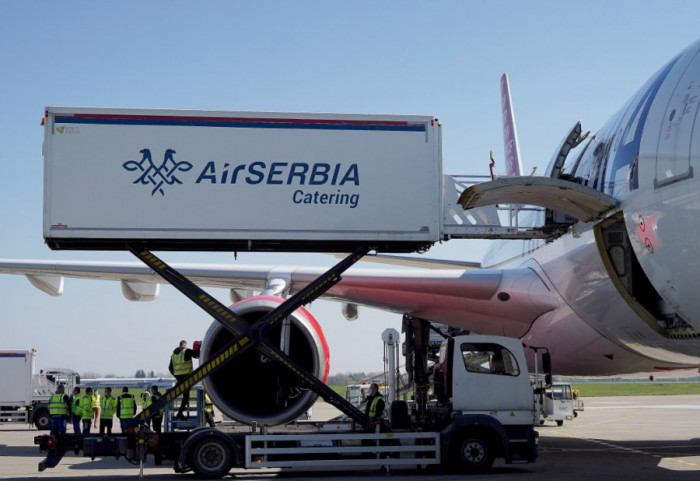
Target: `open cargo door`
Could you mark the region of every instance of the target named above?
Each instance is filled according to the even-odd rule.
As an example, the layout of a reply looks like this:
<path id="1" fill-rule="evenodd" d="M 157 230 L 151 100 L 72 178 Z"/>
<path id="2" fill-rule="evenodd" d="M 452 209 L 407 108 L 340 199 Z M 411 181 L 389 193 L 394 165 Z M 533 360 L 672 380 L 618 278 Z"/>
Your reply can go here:
<path id="1" fill-rule="evenodd" d="M 521 177 L 509 177 L 487 182 L 476 184 L 466 189 L 460 196 L 458 202 L 466 210 L 488 205 L 503 204 L 520 204 L 540 206 L 563 213 L 584 222 L 589 222 L 601 218 L 617 205 L 617 200 L 613 197 L 596 190 L 571 181 L 546 177 L 519 176 Z"/>

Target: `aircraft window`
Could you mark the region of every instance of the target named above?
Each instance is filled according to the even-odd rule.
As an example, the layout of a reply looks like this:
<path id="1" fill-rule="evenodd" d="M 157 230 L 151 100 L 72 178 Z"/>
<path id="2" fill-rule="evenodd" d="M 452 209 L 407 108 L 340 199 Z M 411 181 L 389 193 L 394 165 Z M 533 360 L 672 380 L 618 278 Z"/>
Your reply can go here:
<path id="1" fill-rule="evenodd" d="M 516 376 L 520 374 L 519 368 L 516 360 L 512 353 L 507 349 L 497 344 L 489 343 L 465 343 L 461 345 L 462 355 L 467 371 L 477 373 Z"/>
<path id="2" fill-rule="evenodd" d="M 608 152 L 609 147 L 612 139 L 605 134 L 604 130 L 595 135 L 583 153 L 574 173 L 575 178 L 580 181 L 583 185 L 600 190 L 602 186 L 599 177 L 604 167 Z"/>

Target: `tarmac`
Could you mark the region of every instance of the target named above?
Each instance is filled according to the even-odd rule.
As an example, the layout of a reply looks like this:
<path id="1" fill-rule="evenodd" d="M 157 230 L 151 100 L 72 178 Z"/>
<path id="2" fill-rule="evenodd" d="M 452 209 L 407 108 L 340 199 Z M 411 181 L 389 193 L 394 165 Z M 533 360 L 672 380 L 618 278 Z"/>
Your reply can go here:
<path id="1" fill-rule="evenodd" d="M 540 434 L 540 455 L 536 463 L 508 465 L 497 459 L 491 473 L 480 475 L 439 474 L 431 471 L 396 470 L 386 473 L 376 470 L 347 469 L 330 471 L 325 469 L 299 471 L 270 469 L 252 470 L 234 469 L 226 479 L 261 481 L 276 479 L 290 481 L 313 479 L 320 481 L 346 481 L 363 479 L 438 480 L 516 480 L 520 481 L 573 480 L 700 480 L 700 395 L 681 396 L 612 397 L 584 398 L 585 411 L 572 421 L 565 421 L 563 426 L 548 422 L 537 428 Z M 92 460 L 69 452 L 58 466 L 39 473 L 36 465 L 45 457 L 34 444 L 34 436 L 44 433 L 23 424 L 0 424 L 0 479 L 40 480 L 50 478 L 74 479 L 91 476 L 101 480 L 139 480 L 139 468 L 122 459 L 105 458 Z M 143 480 L 195 479 L 192 474 L 175 474 L 170 463 L 154 466 L 150 458 L 143 471 Z M 327 419 L 336 415 L 334 408 L 320 401 L 313 407 L 313 419 Z"/>

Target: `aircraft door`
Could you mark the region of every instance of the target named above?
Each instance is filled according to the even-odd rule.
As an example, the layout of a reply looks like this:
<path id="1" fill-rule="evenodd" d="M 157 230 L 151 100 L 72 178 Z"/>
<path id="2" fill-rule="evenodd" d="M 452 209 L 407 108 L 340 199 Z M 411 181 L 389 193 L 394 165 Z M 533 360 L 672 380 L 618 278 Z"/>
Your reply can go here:
<path id="1" fill-rule="evenodd" d="M 696 59 L 700 52 L 696 52 L 687 69 L 682 75 L 671 96 L 664 115 L 658 142 L 656 165 L 655 187 L 660 187 L 692 176 L 692 168 L 690 164 L 690 149 L 694 142 L 700 142 L 700 129 L 696 128 L 698 119 L 698 107 L 700 103 L 700 63 Z"/>

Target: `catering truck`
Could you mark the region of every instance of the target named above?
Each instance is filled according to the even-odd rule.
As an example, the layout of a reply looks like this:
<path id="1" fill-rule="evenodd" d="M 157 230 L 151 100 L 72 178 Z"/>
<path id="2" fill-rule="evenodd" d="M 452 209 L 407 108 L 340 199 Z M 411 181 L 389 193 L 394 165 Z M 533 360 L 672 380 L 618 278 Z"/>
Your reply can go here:
<path id="1" fill-rule="evenodd" d="M 48 246 L 55 249 L 123 249 L 124 238 L 148 242 L 152 249 L 207 250 L 281 250 L 346 251 L 359 240 L 390 246 L 397 251 L 412 251 L 440 240 L 442 170 L 440 125 L 433 116 L 417 116 L 242 112 L 46 107 L 44 151 L 45 162 L 44 235 Z M 408 210 L 410 216 L 396 214 Z"/>
<path id="2" fill-rule="evenodd" d="M 80 383 L 80 378 L 77 372 L 69 369 L 57 368 L 42 369 L 39 373 L 35 372 L 35 363 L 36 349 L 26 350 L 0 351 L 0 410 L 0 422 L 14 422 L 33 423 L 39 430 L 46 430 L 50 428 L 49 400 L 59 384 L 64 384 L 67 394 Z"/>
<path id="3" fill-rule="evenodd" d="M 486 470 L 498 455 L 508 462 L 534 462 L 538 437 L 532 427 L 540 412 L 528 376 L 524 351 L 518 340 L 473 336 L 448 338 L 434 349 L 427 320 L 405 318 L 408 373 L 414 388 L 414 400 L 392 402 L 388 421 L 372 419 L 323 383 L 328 369 L 328 349 L 317 322 L 302 308 L 340 282 L 343 273 L 369 252 L 420 252 L 446 239 L 518 234 L 517 228 L 498 231 L 496 206 L 464 208 L 465 182 L 442 174 L 441 125 L 433 116 L 194 111 L 47 107 L 44 116 L 44 239 L 54 250 L 127 250 L 216 320 L 204 337 L 200 366 L 133 418 L 133 431 L 116 436 L 75 435 L 39 436 L 35 442 L 48 453 L 39 470 L 55 466 L 66 452 L 82 452 L 89 457 L 114 455 L 141 462 L 151 452 L 156 462 L 172 460 L 178 473 L 192 470 L 201 476 L 220 477 L 234 467 L 444 465 L 467 471 Z M 153 250 L 323 252 L 344 253 L 340 262 L 317 277 L 311 276 L 291 294 L 285 273 L 270 279 L 265 292 L 244 298 L 229 308 L 154 254 Z M 244 432 L 226 432 L 213 428 L 158 434 L 148 431 L 148 419 L 200 381 L 218 409 L 251 428 Z M 337 424 L 325 423 L 296 434 L 274 432 L 309 409 L 318 396 L 340 410 L 350 421 Z M 123 293 L 130 299 L 156 296 L 154 285 L 134 279 L 122 280 Z M 38 286 L 50 293 L 59 291 L 60 281 L 48 275 L 35 277 Z"/>
<path id="4" fill-rule="evenodd" d="M 242 431 L 233 427 L 212 428 L 206 427 L 186 432 L 151 433 L 144 424 L 120 435 L 85 435 L 75 434 L 38 436 L 35 441 L 49 456 L 39 464 L 40 470 L 54 466 L 67 451 L 81 452 L 92 458 L 106 456 L 124 457 L 135 464 L 152 455 L 157 465 L 166 460 L 172 461 L 176 472 L 194 471 L 199 476 L 216 478 L 224 476 L 233 468 L 259 469 L 268 468 L 345 467 L 349 469 L 367 467 L 397 468 L 435 466 L 463 472 L 483 471 L 489 469 L 496 457 L 504 458 L 506 463 L 528 463 L 536 460 L 538 435 L 533 427 L 539 418 L 538 393 L 531 383 L 527 370 L 526 352 L 519 340 L 498 336 L 465 335 L 444 339 L 434 363 L 413 362 L 415 395 L 413 400 L 387 402 L 387 417 L 363 426 L 344 416 L 325 422 L 296 422 L 277 428 L 253 424 Z M 407 352 L 416 359 L 431 357 L 414 356 L 422 347 L 414 344 Z"/>

